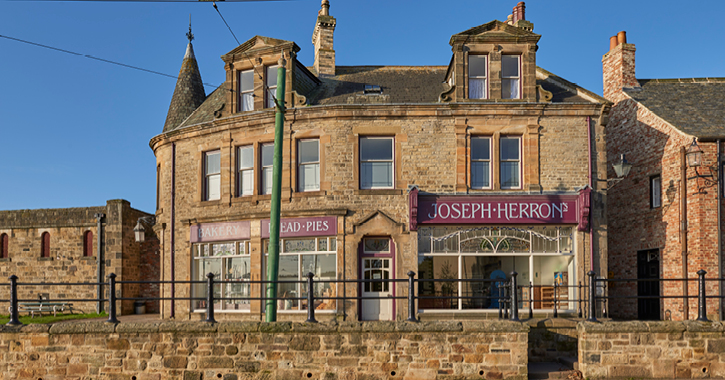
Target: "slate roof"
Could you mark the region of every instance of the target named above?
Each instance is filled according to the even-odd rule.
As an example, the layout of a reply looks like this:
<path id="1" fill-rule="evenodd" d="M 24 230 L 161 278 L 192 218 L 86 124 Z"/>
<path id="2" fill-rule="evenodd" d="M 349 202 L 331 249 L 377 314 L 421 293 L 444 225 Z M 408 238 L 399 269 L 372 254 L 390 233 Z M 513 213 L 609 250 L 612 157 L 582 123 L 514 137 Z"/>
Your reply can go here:
<path id="1" fill-rule="evenodd" d="M 336 66 L 336 76 L 321 79 L 321 85 L 307 97 L 310 105 L 367 104 L 409 104 L 438 103 L 439 95 L 448 88 L 443 82 L 447 70 L 447 66 Z M 594 94 L 582 89 L 576 85 L 542 69 L 536 68 L 549 80 L 537 79 L 537 84 L 553 94 L 552 103 L 578 103 L 605 102 L 607 101 Z M 195 111 L 176 127 L 164 130 L 164 132 L 175 129 L 212 121 L 216 118 L 214 114 L 225 106 L 227 88 L 223 84 L 209 95 L 203 103 Z M 370 95 L 364 93 L 365 85 L 376 85 L 382 87 L 382 94 Z"/>
<path id="2" fill-rule="evenodd" d="M 182 64 L 165 122 L 163 132 L 167 132 L 176 128 L 205 101 L 206 96 L 198 66 L 193 51 L 193 45 L 189 42 Z"/>
<path id="3" fill-rule="evenodd" d="M 625 88 L 624 90 L 629 96 L 684 133 L 700 138 L 708 139 L 725 138 L 725 78 L 691 78 L 689 79 L 638 79 L 641 88 Z"/>
<path id="4" fill-rule="evenodd" d="M 336 73 L 334 77 L 322 79 L 323 83 L 322 87 L 313 95 L 314 99 L 310 100 L 311 104 L 317 104 L 324 105 L 335 104 L 426 103 L 434 103 L 438 101 L 438 97 L 445 89 L 443 82 L 447 67 L 441 66 L 422 66 L 416 67 L 404 66 L 336 66 Z M 365 85 L 376 85 L 381 87 L 382 95 L 364 95 Z"/>

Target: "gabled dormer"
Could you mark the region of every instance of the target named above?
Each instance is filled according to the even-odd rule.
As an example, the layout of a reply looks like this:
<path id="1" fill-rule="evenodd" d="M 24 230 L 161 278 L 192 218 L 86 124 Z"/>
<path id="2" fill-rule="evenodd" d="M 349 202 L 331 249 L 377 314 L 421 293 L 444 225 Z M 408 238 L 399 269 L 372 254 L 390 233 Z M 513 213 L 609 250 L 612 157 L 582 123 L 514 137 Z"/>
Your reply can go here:
<path id="1" fill-rule="evenodd" d="M 467 30 L 452 36 L 449 43 L 452 47 L 453 56 L 446 75 L 446 83 L 451 87 L 441 95 L 441 101 L 463 102 L 468 101 L 536 101 L 536 59 L 537 43 L 541 36 L 533 33 L 533 24 L 524 19 L 524 3 L 519 3 L 514 9 L 514 13 L 507 22 L 493 21 Z"/>
<path id="2" fill-rule="evenodd" d="M 278 69 L 281 62 L 286 65 L 285 100 L 286 107 L 290 108 L 306 104 L 306 95 L 316 87 L 321 82 L 310 71 L 297 61 L 296 56 L 300 49 L 294 42 L 260 36 L 256 36 L 221 57 L 225 64 L 227 88 L 231 89 L 227 95 L 224 115 L 268 109 L 274 108 L 274 96 L 276 96 L 277 82 L 282 79 L 277 77 Z"/>

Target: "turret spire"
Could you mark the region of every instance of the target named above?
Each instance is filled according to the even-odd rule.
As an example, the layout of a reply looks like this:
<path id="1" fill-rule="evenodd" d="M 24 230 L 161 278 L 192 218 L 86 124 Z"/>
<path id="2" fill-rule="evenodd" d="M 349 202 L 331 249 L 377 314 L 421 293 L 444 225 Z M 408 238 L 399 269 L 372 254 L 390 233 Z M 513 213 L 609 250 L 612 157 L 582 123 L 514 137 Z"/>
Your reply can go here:
<path id="1" fill-rule="evenodd" d="M 191 29 L 191 15 L 190 18 L 189 31 L 186 35 L 189 41 L 169 108 L 165 124 L 163 130 L 165 132 L 175 129 L 202 104 L 206 97 L 199 69 L 195 58 L 191 41 L 194 39 Z"/>

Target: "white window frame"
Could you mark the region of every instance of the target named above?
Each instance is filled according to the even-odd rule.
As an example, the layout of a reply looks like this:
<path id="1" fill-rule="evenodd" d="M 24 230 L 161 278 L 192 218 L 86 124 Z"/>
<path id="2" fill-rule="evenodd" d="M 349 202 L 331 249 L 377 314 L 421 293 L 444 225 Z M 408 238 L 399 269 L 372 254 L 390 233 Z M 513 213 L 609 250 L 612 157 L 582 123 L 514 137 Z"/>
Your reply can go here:
<path id="1" fill-rule="evenodd" d="M 322 278 L 315 277 L 314 280 L 318 286 L 329 288 L 333 284 L 336 288 L 335 292 L 330 297 L 335 297 L 341 292 L 340 284 L 336 282 L 338 278 L 338 267 L 337 242 L 336 237 L 332 236 L 326 237 L 307 237 L 281 238 L 279 244 L 279 252 L 280 258 L 293 256 L 297 258 L 297 272 L 299 284 L 295 284 L 296 292 L 289 297 L 294 298 L 302 296 L 306 299 L 291 301 L 298 304 L 296 306 L 292 305 L 288 308 L 284 307 L 278 307 L 278 312 L 302 313 L 307 312 L 307 308 L 302 305 L 307 301 L 303 291 L 307 285 L 302 282 L 307 281 L 307 274 L 302 266 L 303 264 L 303 256 L 328 255 L 334 255 L 335 260 L 335 276 Z M 285 242 L 288 240 L 299 240 L 305 240 L 309 239 L 315 241 L 315 251 L 301 251 L 287 252 Z M 263 268 L 262 275 L 263 281 L 267 276 L 267 272 L 269 239 L 267 238 L 262 240 L 263 252 Z M 334 308 L 319 310 L 315 312 L 332 313 L 336 312 L 337 306 L 336 300 L 327 300 L 321 301 L 336 305 Z M 320 249 L 322 240 L 326 243 L 326 250 Z M 278 294 L 278 298 L 283 298 L 279 302 L 285 302 L 283 294 Z"/>
<path id="2" fill-rule="evenodd" d="M 239 86 L 239 111 L 254 111 L 254 70 L 245 70 L 239 72 L 239 76 L 238 80 Z M 244 87 L 244 83 L 242 79 L 244 74 L 248 74 L 252 76 L 252 84 L 251 88 Z M 248 103 L 244 101 L 246 97 L 250 97 L 251 101 Z"/>
<path id="3" fill-rule="evenodd" d="M 492 149 L 492 141 L 493 139 L 489 136 L 471 136 L 470 168 L 471 188 L 476 189 L 492 189 L 492 172 L 491 157 L 493 152 Z M 488 163 L 488 186 L 474 186 L 473 177 L 474 179 L 474 163 Z M 489 155 L 488 159 L 474 159 L 473 142 L 475 140 L 487 140 L 488 144 Z"/>
<path id="4" fill-rule="evenodd" d="M 273 172 L 274 150 L 274 142 L 261 144 L 260 149 L 260 159 L 259 163 L 260 167 L 260 193 L 264 195 L 268 195 L 272 193 L 273 181 Z M 264 153 L 265 149 L 272 149 L 272 163 L 269 165 L 264 165 Z M 269 175 L 266 173 L 269 172 Z"/>
<path id="5" fill-rule="evenodd" d="M 254 191 L 254 182 L 255 184 L 254 175 L 254 145 L 245 145 L 243 146 L 238 146 L 237 149 L 237 196 L 248 196 L 253 195 Z M 252 159 L 251 166 L 242 166 L 242 150 L 251 148 L 252 154 Z M 245 184 L 245 174 L 247 174 L 251 172 L 251 176 L 247 175 L 247 176 L 251 181 L 251 185 Z M 245 188 L 248 190 L 245 193 Z"/>
<path id="6" fill-rule="evenodd" d="M 208 151 L 204 153 L 203 167 L 204 175 L 203 200 L 208 201 L 219 200 L 221 197 L 221 150 L 214 150 L 212 151 Z M 218 155 L 219 159 L 219 171 L 211 173 L 208 170 L 208 166 L 209 158 L 213 155 Z M 212 183 L 211 183 L 214 178 L 218 178 L 216 185 L 216 197 L 213 196 L 211 191 Z"/>
<path id="7" fill-rule="evenodd" d="M 489 66 L 488 55 L 480 54 L 482 55 L 473 54 L 469 54 L 468 57 L 468 99 L 488 99 L 488 78 Z M 485 66 L 485 72 L 484 76 L 475 76 L 471 75 L 471 67 L 470 62 L 472 57 L 483 57 L 484 62 Z M 483 93 L 481 97 L 473 97 L 471 93 L 472 88 L 471 83 L 474 80 L 483 80 Z"/>
<path id="8" fill-rule="evenodd" d="M 650 177 L 650 208 L 653 209 L 658 208 L 662 206 L 662 184 L 661 175 L 654 175 Z"/>
<path id="9" fill-rule="evenodd" d="M 359 183 L 360 189 L 395 189 L 395 137 L 391 136 L 360 136 L 359 139 Z M 363 163 L 390 163 L 390 186 L 372 186 L 372 182 L 370 186 L 363 186 Z M 385 139 L 391 141 L 391 158 L 383 160 L 363 160 L 363 141 L 367 139 Z"/>
<path id="10" fill-rule="evenodd" d="M 522 69 L 521 60 L 521 55 L 502 55 L 501 74 L 502 81 L 501 85 L 502 93 L 502 99 L 521 99 L 522 95 L 521 73 Z M 517 71 L 518 75 L 514 76 L 504 76 L 503 59 L 505 57 L 516 57 L 517 61 Z M 503 93 L 504 87 L 504 80 L 515 80 L 517 84 L 517 96 L 505 98 Z"/>
<path id="11" fill-rule="evenodd" d="M 252 272 L 251 267 L 250 240 L 242 240 L 240 241 L 224 241 L 205 243 L 194 243 L 192 246 L 192 277 L 198 280 L 202 281 L 206 279 L 206 273 L 199 273 L 199 262 L 202 260 L 220 260 L 219 266 L 221 269 L 221 273 L 215 275 L 215 282 L 220 281 L 236 281 L 239 283 L 216 284 L 214 288 L 219 290 L 218 295 L 215 293 L 215 297 L 219 303 L 220 308 L 214 307 L 215 312 L 249 313 L 251 311 L 250 304 L 251 300 L 225 300 L 232 304 L 236 302 L 241 305 L 248 305 L 240 309 L 229 309 L 226 305 L 222 304 L 218 297 L 233 297 L 237 296 L 232 289 L 241 286 L 242 297 L 251 297 L 251 286 L 250 282 Z M 226 265 L 226 259 L 245 258 L 249 261 L 249 278 L 231 278 L 229 270 Z M 226 255 L 214 256 L 212 250 L 213 245 L 233 244 L 234 248 L 234 252 L 230 255 Z M 192 284 L 192 297 L 199 298 L 206 298 L 206 284 Z M 193 312 L 206 312 L 206 305 L 202 305 L 198 300 L 191 300 Z M 206 252 L 201 256 L 200 251 Z"/>
<path id="12" fill-rule="evenodd" d="M 523 185 L 522 176 L 522 140 L 521 136 L 501 136 L 498 141 L 499 151 L 499 166 L 499 180 L 501 189 L 521 189 Z M 504 162 L 517 162 L 517 166 L 518 186 L 504 186 L 502 175 L 503 172 L 502 167 Z M 516 139 L 518 142 L 518 159 L 504 159 L 503 157 L 502 140 L 507 140 L 509 139 Z"/>
<path id="13" fill-rule="evenodd" d="M 275 65 L 276 66 L 270 66 L 266 67 L 265 78 L 265 104 L 266 108 L 272 108 L 276 106 L 274 101 L 274 97 L 276 97 L 276 91 L 278 84 L 279 79 L 276 75 L 276 81 L 272 86 L 269 81 L 270 79 L 269 70 L 277 70 L 279 66 Z"/>
<path id="14" fill-rule="evenodd" d="M 302 139 L 298 140 L 297 145 L 298 164 L 297 171 L 298 192 L 320 191 L 320 142 L 318 138 L 313 139 Z M 317 143 L 317 161 L 302 162 L 301 153 L 300 147 L 302 143 L 311 142 L 313 141 Z M 305 169 L 310 166 L 316 167 L 316 183 L 310 188 L 305 188 L 304 179 L 303 173 L 305 173 Z"/>

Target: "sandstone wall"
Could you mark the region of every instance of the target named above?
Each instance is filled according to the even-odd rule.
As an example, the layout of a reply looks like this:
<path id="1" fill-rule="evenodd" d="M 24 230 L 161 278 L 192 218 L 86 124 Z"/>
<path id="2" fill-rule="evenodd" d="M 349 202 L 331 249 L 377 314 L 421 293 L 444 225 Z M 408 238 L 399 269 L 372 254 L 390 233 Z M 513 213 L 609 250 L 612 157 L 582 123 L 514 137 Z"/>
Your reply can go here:
<path id="1" fill-rule="evenodd" d="M 577 329 L 579 336 L 579 368 L 584 378 L 725 378 L 725 329 L 721 323 L 687 321 L 685 322 L 633 322 L 579 323 Z"/>
<path id="2" fill-rule="evenodd" d="M 45 380 L 86 379 L 138 380 L 193 379 L 323 379 L 327 380 L 398 379 L 527 379 L 527 328 L 526 324 L 510 322 L 464 322 L 406 323 L 380 322 L 324 324 L 235 322 L 212 324 L 197 322 L 173 322 L 108 324 L 100 322 L 0 327 L 0 371 L 3 379 L 41 379 Z"/>

